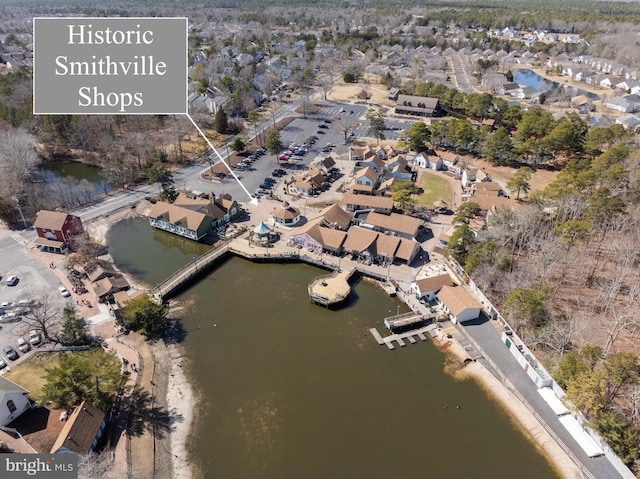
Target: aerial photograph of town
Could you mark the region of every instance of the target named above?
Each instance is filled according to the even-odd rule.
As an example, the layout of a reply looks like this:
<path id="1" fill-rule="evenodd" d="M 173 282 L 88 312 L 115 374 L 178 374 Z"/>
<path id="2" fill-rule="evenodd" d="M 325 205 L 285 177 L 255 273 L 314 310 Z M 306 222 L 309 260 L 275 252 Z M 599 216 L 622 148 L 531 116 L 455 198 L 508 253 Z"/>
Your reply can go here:
<path id="1" fill-rule="evenodd" d="M 406 0 L 144 0 L 0 0 L 0 477 L 203 479 L 414 479 L 613 479 L 640 476 L 640 1 Z"/>

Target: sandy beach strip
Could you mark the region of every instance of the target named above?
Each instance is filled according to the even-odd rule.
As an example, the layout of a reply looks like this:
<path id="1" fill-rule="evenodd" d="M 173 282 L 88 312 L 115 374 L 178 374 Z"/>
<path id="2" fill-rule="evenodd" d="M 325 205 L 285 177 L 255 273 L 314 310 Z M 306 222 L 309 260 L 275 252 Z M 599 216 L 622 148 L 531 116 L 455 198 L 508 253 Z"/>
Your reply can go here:
<path id="1" fill-rule="evenodd" d="M 192 466 L 190 462 L 189 451 L 187 446 L 191 432 L 196 404 L 196 399 L 193 388 L 184 369 L 183 358 L 180 346 L 172 345 L 167 347 L 169 354 L 171 367 L 168 380 L 166 401 L 168 410 L 172 417 L 181 419 L 173 422 L 170 437 L 170 443 L 172 458 L 174 479 L 191 479 L 193 475 Z"/>
<path id="2" fill-rule="evenodd" d="M 481 364 L 472 361 L 451 372 L 453 376 L 460 379 L 472 379 L 484 390 L 489 397 L 495 401 L 524 435 L 549 462 L 553 469 L 564 479 L 582 479 L 583 476 L 577 466 L 527 408 L 515 395 Z M 444 354 L 451 355 L 456 362 L 463 362 L 468 356 L 462 347 L 454 341 L 450 342 L 446 342 L 436 345 Z"/>

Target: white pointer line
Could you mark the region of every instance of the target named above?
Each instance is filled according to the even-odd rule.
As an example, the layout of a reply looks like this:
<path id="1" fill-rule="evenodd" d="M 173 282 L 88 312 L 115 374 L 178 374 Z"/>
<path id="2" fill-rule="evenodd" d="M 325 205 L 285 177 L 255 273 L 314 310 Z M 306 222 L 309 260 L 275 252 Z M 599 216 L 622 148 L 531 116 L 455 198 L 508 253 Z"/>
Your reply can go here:
<path id="1" fill-rule="evenodd" d="M 238 183 L 246 193 L 249 197 L 252 204 L 257 205 L 258 203 L 257 199 L 252 196 L 244 185 L 230 167 L 225 161 L 220 154 L 200 128 L 187 112 L 186 115 L 195 127 L 199 133 L 205 140 L 209 146 L 218 157 Z"/>

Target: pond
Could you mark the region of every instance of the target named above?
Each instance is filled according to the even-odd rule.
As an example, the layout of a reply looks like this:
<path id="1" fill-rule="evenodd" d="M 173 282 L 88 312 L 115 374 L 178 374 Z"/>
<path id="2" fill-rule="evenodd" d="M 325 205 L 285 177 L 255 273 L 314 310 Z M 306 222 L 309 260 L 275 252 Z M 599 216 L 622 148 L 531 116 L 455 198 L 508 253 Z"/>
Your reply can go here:
<path id="1" fill-rule="evenodd" d="M 599 95 L 575 87 L 562 84 L 543 77 L 529 69 L 513 69 L 513 82 L 522 85 L 532 87 L 538 92 L 562 90 L 564 94 L 570 97 L 581 95 L 585 95 L 595 101 L 600 99 Z"/>
<path id="2" fill-rule="evenodd" d="M 52 202 L 61 206 L 67 207 L 84 203 L 97 196 L 108 193 L 114 189 L 101 174 L 102 168 L 79 162 L 70 162 L 54 161 L 52 162 L 44 162 L 40 167 L 38 172 L 47 185 Z"/>
<path id="3" fill-rule="evenodd" d="M 201 399 L 195 418 L 195 434 L 188 447 L 200 477 L 224 479 L 248 478 L 287 479 L 366 478 L 370 479 L 403 478 L 491 479 L 516 476 L 522 479 L 557 478 L 556 473 L 503 412 L 474 381 L 458 381 L 444 371 L 445 357 L 429 339 L 392 351 L 376 343 L 368 329 L 375 327 L 385 335 L 383 319 L 404 307 L 375 284 L 364 280 L 357 281 L 349 305 L 334 312 L 310 303 L 306 286 L 313 278 L 325 272 L 304 264 L 258 264 L 235 258 L 218 267 L 172 301 L 183 306 L 185 367 Z M 118 266 L 150 286 L 163 280 L 205 248 L 164 232 L 154 234 L 145 217 L 118 222 L 108 235 L 111 254 Z"/>

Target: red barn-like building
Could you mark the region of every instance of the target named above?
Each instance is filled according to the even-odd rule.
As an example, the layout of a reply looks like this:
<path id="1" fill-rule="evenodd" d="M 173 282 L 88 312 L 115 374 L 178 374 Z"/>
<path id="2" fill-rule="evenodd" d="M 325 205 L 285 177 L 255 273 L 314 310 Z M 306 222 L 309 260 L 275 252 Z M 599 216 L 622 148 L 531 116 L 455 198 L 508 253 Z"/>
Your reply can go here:
<path id="1" fill-rule="evenodd" d="M 68 250 L 70 241 L 73 236 L 84 232 L 83 226 L 80 217 L 71 214 L 42 210 L 37 213 L 37 216 L 34 225 L 38 235 L 34 242 L 39 248 L 45 251 L 60 253 L 64 253 Z"/>

